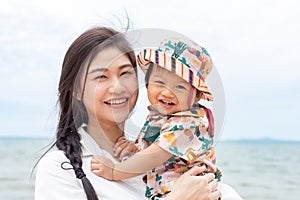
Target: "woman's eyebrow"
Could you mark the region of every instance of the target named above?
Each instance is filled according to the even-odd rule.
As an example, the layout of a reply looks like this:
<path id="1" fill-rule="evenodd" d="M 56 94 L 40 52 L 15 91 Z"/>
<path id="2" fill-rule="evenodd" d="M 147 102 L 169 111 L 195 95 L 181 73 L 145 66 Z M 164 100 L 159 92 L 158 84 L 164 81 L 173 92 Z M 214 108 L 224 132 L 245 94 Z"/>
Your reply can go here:
<path id="1" fill-rule="evenodd" d="M 108 71 L 108 67 L 99 67 L 95 68 L 89 71 L 89 74 L 97 72 L 103 72 Z M 120 70 L 127 67 L 131 67 L 132 68 L 133 67 L 132 64 L 124 64 L 118 67 L 119 70 L 120 68 Z"/>
<path id="2" fill-rule="evenodd" d="M 90 69 L 89 74 L 94 73 L 100 71 L 98 72 L 102 72 L 107 71 L 107 68 L 95 68 L 91 70 Z"/>
<path id="3" fill-rule="evenodd" d="M 154 78 L 161 78 L 161 75 L 155 74 L 151 76 Z"/>
<path id="4" fill-rule="evenodd" d="M 123 69 L 124 68 L 129 67 L 133 68 L 132 64 L 131 64 L 127 63 L 129 64 L 124 64 L 118 67 L 119 69 Z"/>

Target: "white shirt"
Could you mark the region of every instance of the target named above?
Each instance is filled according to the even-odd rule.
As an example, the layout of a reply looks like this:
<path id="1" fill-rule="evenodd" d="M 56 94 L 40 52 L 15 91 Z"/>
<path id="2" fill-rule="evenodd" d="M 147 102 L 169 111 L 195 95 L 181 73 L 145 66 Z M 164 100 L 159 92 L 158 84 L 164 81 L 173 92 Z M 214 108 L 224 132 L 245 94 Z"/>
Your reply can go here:
<path id="1" fill-rule="evenodd" d="M 35 200 L 82 200 L 87 199 L 80 179 L 77 179 L 73 169 L 67 170 L 63 169 L 60 165 L 64 162 L 69 162 L 69 161 L 61 150 L 54 150 L 49 152 L 42 158 L 38 164 L 37 169 L 35 187 Z M 136 177 L 120 181 L 109 181 L 93 174 L 90 169 L 90 162 L 93 155 L 101 155 L 106 156 L 116 163 L 116 161 L 108 152 L 100 148 L 90 135 L 81 127 L 78 131 L 81 136 L 81 141 L 83 153 L 82 158 L 83 164 L 82 168 L 95 190 L 99 199 L 104 200 L 116 200 L 120 199 L 127 200 L 137 200 L 146 199 L 144 195 L 145 191 L 145 185 L 142 180 L 141 176 Z M 229 186 L 219 182 L 219 188 L 222 194 L 222 200 L 241 200 L 242 198 Z M 68 164 L 63 164 L 64 168 L 72 167 Z"/>

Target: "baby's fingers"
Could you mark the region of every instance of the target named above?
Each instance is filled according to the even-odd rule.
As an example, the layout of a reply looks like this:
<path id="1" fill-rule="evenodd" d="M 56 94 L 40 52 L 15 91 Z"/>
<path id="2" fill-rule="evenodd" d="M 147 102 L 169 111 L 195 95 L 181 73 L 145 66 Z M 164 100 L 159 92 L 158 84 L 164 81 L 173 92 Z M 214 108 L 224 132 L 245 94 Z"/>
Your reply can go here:
<path id="1" fill-rule="evenodd" d="M 93 173 L 98 176 L 102 176 L 102 171 L 100 170 L 95 169 L 91 171 L 93 172 L 91 173 Z"/>
<path id="2" fill-rule="evenodd" d="M 102 164 L 98 163 L 91 163 L 91 170 L 101 169 L 100 168 L 102 167 Z"/>
<path id="3" fill-rule="evenodd" d="M 121 152 L 128 146 L 128 142 L 125 142 L 119 145 L 114 147 L 113 151 L 114 153 L 114 157 L 119 157 Z"/>
<path id="4" fill-rule="evenodd" d="M 127 142 L 126 138 L 123 136 L 124 137 L 120 137 L 117 141 L 114 146 L 114 148 L 117 148 L 124 143 Z"/>
<path id="5" fill-rule="evenodd" d="M 98 164 L 99 162 L 94 156 L 91 160 L 91 164 Z"/>

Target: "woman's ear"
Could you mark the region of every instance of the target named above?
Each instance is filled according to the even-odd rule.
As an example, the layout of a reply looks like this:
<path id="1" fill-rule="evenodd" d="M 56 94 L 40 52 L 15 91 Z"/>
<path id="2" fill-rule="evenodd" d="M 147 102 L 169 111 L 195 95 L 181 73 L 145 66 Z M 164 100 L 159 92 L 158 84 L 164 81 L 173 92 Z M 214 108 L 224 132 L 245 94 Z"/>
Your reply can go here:
<path id="1" fill-rule="evenodd" d="M 77 99 L 75 100 L 81 101 L 82 100 L 81 97 L 81 92 L 79 91 L 75 91 L 77 92 L 73 91 L 73 98 Z"/>

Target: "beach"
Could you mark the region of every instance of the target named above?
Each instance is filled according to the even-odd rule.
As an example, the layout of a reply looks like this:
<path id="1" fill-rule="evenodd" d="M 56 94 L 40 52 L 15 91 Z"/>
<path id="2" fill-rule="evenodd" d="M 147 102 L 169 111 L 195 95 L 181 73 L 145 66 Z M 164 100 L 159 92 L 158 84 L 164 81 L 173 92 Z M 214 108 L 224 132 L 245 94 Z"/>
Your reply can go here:
<path id="1" fill-rule="evenodd" d="M 223 141 L 216 144 L 217 162 L 218 167 L 221 169 L 223 176 L 221 181 L 230 185 L 246 200 L 263 200 L 267 199 L 278 200 L 298 200 L 300 196 L 299 187 L 300 189 L 300 142 L 254 140 L 256 141 Z M 1 163 L 0 168 L 1 172 L 0 177 L 0 199 L 15 200 L 30 200 L 34 199 L 34 172 L 31 177 L 32 170 L 37 160 L 47 148 L 43 148 L 51 143 L 51 139 L 23 138 L 0 138 L 0 149 Z"/>

